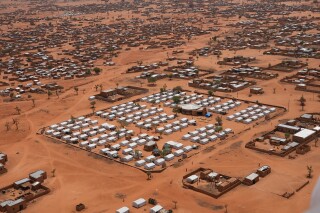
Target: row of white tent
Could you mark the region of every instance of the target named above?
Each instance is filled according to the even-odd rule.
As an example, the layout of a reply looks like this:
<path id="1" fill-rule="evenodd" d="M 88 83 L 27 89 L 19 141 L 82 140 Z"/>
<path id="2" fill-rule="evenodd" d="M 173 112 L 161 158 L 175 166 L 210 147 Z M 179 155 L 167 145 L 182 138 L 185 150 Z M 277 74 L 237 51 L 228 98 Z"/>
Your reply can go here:
<path id="1" fill-rule="evenodd" d="M 193 147 L 190 145 L 185 146 L 181 143 L 173 141 L 169 141 L 165 143 L 166 145 L 171 147 L 174 151 L 172 153 L 168 154 L 162 158 L 163 157 L 158 157 L 158 158 L 153 155 L 151 155 L 147 157 L 144 159 L 139 160 L 135 162 L 135 166 L 140 167 L 144 166 L 144 169 L 148 170 L 152 170 L 153 169 L 157 166 L 161 166 L 166 162 L 172 161 L 175 158 L 181 157 L 182 155 L 187 153 L 193 150 Z"/>
<path id="2" fill-rule="evenodd" d="M 179 92 L 181 93 L 170 91 L 166 91 L 168 92 L 157 93 L 141 98 L 141 101 L 145 102 L 158 104 L 159 103 L 163 102 L 170 101 L 172 100 L 174 96 L 178 96 L 181 97 L 186 95 L 186 92 Z"/>
<path id="3" fill-rule="evenodd" d="M 169 115 L 166 113 L 162 113 L 158 115 L 151 118 L 149 118 L 143 121 L 137 122 L 136 125 L 137 127 L 147 129 L 151 129 L 153 125 L 154 126 L 157 126 L 161 124 L 159 123 L 166 123 L 170 120 L 172 120 L 176 118 L 176 115 Z"/>
<path id="4" fill-rule="evenodd" d="M 105 133 L 106 129 L 102 128 L 97 131 L 93 130 L 88 132 L 84 130 L 81 132 L 75 132 L 70 135 L 65 135 L 60 138 L 64 141 L 72 143 L 77 143 L 82 140 L 83 141 L 89 140 L 87 141 L 90 143 L 96 143 L 99 145 L 104 145 L 110 142 L 114 142 L 121 138 L 123 138 L 127 136 L 131 136 L 135 133 L 134 132 L 133 130 L 129 130 L 125 128 L 120 129 L 117 131 L 113 131 L 109 133 Z M 98 131 L 101 130 L 103 131 Z M 96 136 L 98 137 L 93 137 Z M 81 147 L 81 142 L 80 145 Z"/>
<path id="5" fill-rule="evenodd" d="M 226 112 L 232 109 L 241 105 L 241 101 L 236 101 L 230 100 L 228 101 L 227 101 L 221 104 L 219 104 L 209 108 L 208 111 L 213 112 L 219 113 L 224 111 L 225 112 Z"/>
<path id="6" fill-rule="evenodd" d="M 148 117 L 157 115 L 158 113 L 162 113 L 164 111 L 163 108 L 159 108 L 153 107 L 150 109 L 145 109 L 141 111 L 135 112 L 137 113 L 127 115 L 126 117 L 122 117 L 118 118 L 118 121 L 123 122 L 127 122 L 125 123 L 130 124 L 140 120 L 143 118 L 148 118 Z"/>
<path id="7" fill-rule="evenodd" d="M 266 116 L 267 115 L 276 111 L 276 108 L 274 107 L 268 107 L 264 105 L 260 106 L 256 104 L 255 105 L 248 107 L 245 109 L 228 116 L 227 115 L 227 120 L 234 120 L 237 122 L 241 122 L 247 124 L 251 123 L 254 121 Z"/>
<path id="8" fill-rule="evenodd" d="M 166 134 L 164 135 L 169 135 L 173 133 L 174 132 L 176 132 L 186 128 L 190 125 L 192 125 L 196 124 L 196 121 L 194 120 L 190 120 L 186 118 L 181 118 L 181 119 L 165 125 L 162 127 L 158 127 L 156 130 L 156 132 Z"/>
<path id="9" fill-rule="evenodd" d="M 147 203 L 147 202 L 144 198 L 140 198 L 138 199 L 134 201 L 133 200 L 132 207 L 133 207 L 137 209 L 138 209 L 146 205 Z M 150 208 L 149 212 L 152 213 L 159 213 L 162 209 L 163 211 L 163 207 L 160 205 L 158 204 L 156 205 L 151 208 Z M 116 209 L 116 213 L 129 213 L 130 211 L 130 209 L 126 206 L 124 206 L 122 207 L 117 210 Z"/>
<path id="10" fill-rule="evenodd" d="M 201 103 L 201 99 L 206 100 L 208 100 L 212 102 L 216 102 L 220 101 L 220 98 L 216 98 L 210 97 L 203 99 L 204 95 L 194 94 L 190 94 L 192 95 L 188 95 L 182 96 L 181 95 L 180 100 L 179 104 L 187 104 L 192 103 L 197 101 L 197 103 Z M 165 102 L 164 105 L 165 106 L 173 108 L 176 107 L 177 103 L 176 105 L 173 101 L 167 101 L 169 102 Z"/>
<path id="11" fill-rule="evenodd" d="M 79 129 L 88 127 L 92 125 L 96 125 L 98 124 L 98 120 L 92 120 L 91 118 L 87 118 L 83 116 L 73 119 L 70 119 L 66 121 L 64 121 L 58 124 L 54 124 L 49 127 L 50 130 L 58 131 L 62 131 L 64 129 L 79 130 Z"/>
<path id="12" fill-rule="evenodd" d="M 136 137 L 134 137 L 129 140 L 124 140 L 122 141 L 118 144 L 114 144 L 110 146 L 110 150 L 109 148 L 105 148 L 100 150 L 100 153 L 104 154 L 108 154 L 107 151 L 115 151 L 119 150 L 122 148 L 124 148 L 121 153 L 125 155 L 133 152 L 133 149 L 140 145 L 140 146 L 145 144 L 150 141 L 154 141 L 155 137 L 153 136 L 149 136 L 148 134 L 142 133 L 144 134 L 141 134 Z M 103 135 L 98 138 L 93 138 L 88 141 L 80 142 L 79 146 L 85 148 L 90 149 L 90 150 L 97 147 L 98 146 L 106 145 L 106 144 L 111 142 L 115 142 L 121 138 L 117 136 L 115 136 L 104 138 L 105 135 Z M 133 131 L 132 134 L 130 135 L 133 135 Z"/>
<path id="13" fill-rule="evenodd" d="M 86 140 L 88 137 L 93 136 L 100 134 L 104 134 L 107 131 L 112 131 L 116 130 L 116 126 L 108 123 L 104 123 L 100 125 L 96 125 L 89 128 L 81 129 L 84 128 L 78 125 L 68 128 L 68 125 L 65 126 L 55 125 L 50 126 L 48 130 L 46 130 L 45 134 L 48 135 L 59 138 L 62 137 L 66 140 L 64 141 L 69 141 L 69 139 L 73 138 L 73 143 L 75 139 L 76 138 Z M 132 134 L 131 130 L 130 132 L 126 132 L 126 134 Z M 94 123 L 97 124 L 97 122 Z"/>
<path id="14" fill-rule="evenodd" d="M 198 144 L 204 145 L 210 142 L 216 141 L 217 139 L 226 137 L 228 134 L 233 133 L 233 130 L 231 128 L 227 128 L 220 132 L 216 132 L 215 130 L 215 126 L 213 124 L 209 124 L 204 127 L 199 128 L 182 136 L 183 141 L 184 140 L 187 140 L 196 143 L 200 143 Z"/>
<path id="15" fill-rule="evenodd" d="M 148 107 L 145 105 L 140 105 L 133 102 L 129 102 L 111 107 L 110 111 L 98 111 L 94 114 L 101 117 L 102 118 L 106 118 L 110 120 L 114 120 L 117 116 L 119 118 L 124 116 L 130 113 L 136 112 L 139 110 L 145 109 Z M 149 109 L 146 111 L 148 112 L 151 110 Z M 143 114 L 142 111 L 141 114 Z"/>

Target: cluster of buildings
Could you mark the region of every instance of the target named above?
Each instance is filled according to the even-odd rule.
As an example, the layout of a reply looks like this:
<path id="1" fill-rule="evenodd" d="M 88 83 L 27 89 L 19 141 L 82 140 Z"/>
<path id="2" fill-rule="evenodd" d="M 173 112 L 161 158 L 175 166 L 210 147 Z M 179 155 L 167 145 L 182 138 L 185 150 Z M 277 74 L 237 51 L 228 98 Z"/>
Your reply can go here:
<path id="1" fill-rule="evenodd" d="M 222 54 L 223 53 L 219 50 L 215 49 L 211 47 L 203 47 L 203 48 L 192 50 L 190 53 L 190 55 L 195 56 L 204 56 L 217 55 L 217 56 Z"/>
<path id="2" fill-rule="evenodd" d="M 316 114 L 304 114 L 298 118 L 290 120 L 284 123 L 278 124 L 274 130 L 265 134 L 246 144 L 246 148 L 252 149 L 258 151 L 283 157 L 289 154 L 294 151 L 298 154 L 304 154 L 312 149 L 308 144 L 312 141 L 316 141 L 320 135 L 320 127 L 319 118 L 316 118 L 320 115 Z"/>
<path id="3" fill-rule="evenodd" d="M 291 59 L 287 59 L 275 65 L 271 66 L 268 67 L 269 70 L 272 70 L 284 72 L 291 72 L 297 69 L 300 69 L 308 65 L 308 64 L 299 60 Z"/>
<path id="4" fill-rule="evenodd" d="M 283 49 L 277 48 L 273 48 L 269 50 L 264 52 L 264 54 L 269 55 L 279 55 L 291 57 L 300 58 L 311 58 L 320 59 L 320 52 L 319 50 L 315 48 L 299 47 L 293 47 L 295 48 Z"/>
<path id="5" fill-rule="evenodd" d="M 0 174 L 2 174 L 8 171 L 7 170 L 5 167 L 6 162 L 7 164 L 8 159 L 7 155 L 4 153 L 0 152 Z"/>
<path id="6" fill-rule="evenodd" d="M 241 122 L 245 124 L 249 124 L 259 119 L 264 118 L 267 116 L 271 117 L 271 114 L 276 113 L 277 109 L 276 107 L 267 107 L 269 106 L 255 104 L 244 109 L 227 116 L 227 120 L 232 120 L 236 122 Z"/>
<path id="7" fill-rule="evenodd" d="M 163 66 L 167 66 L 169 64 L 166 62 L 160 62 L 158 63 L 154 63 L 147 65 L 141 65 L 133 66 L 127 69 L 126 73 L 141 72 L 143 71 L 144 72 L 156 70 Z"/>
<path id="8" fill-rule="evenodd" d="M 28 203 L 37 198 L 49 193 L 50 189 L 43 185 L 43 183 L 47 178 L 47 174 L 44 170 L 39 170 L 29 174 L 29 176 L 23 179 L 17 181 L 7 186 L 0 188 L 1 193 L 0 198 L 0 212 L 13 213 L 21 212 L 23 210 L 27 208 Z"/>
<path id="9" fill-rule="evenodd" d="M 269 80 L 277 77 L 279 75 L 269 72 L 263 71 L 263 69 L 259 67 L 253 66 L 255 67 L 250 66 L 246 64 L 244 64 L 239 67 L 235 67 L 230 69 L 223 73 L 223 75 L 231 76 L 231 77 L 235 78 L 239 77 L 240 78 L 251 78 L 263 80 Z"/>
<path id="10" fill-rule="evenodd" d="M 101 91 L 101 92 L 93 97 L 90 97 L 90 100 L 94 98 L 97 99 L 109 102 L 114 102 L 122 100 L 135 96 L 143 94 L 148 92 L 150 90 L 143 88 L 131 86 L 119 86 L 117 87 L 112 89 L 106 90 Z"/>
<path id="11" fill-rule="evenodd" d="M 206 79 L 194 79 L 189 81 L 188 84 L 191 87 L 193 87 L 207 90 L 223 92 L 236 92 L 242 90 L 251 86 L 255 84 L 255 83 L 256 82 L 239 79 L 236 75 L 235 77 L 229 76 L 214 76 L 214 77 Z"/>
<path id="12" fill-rule="evenodd" d="M 96 154 L 137 168 L 144 171 L 160 171 L 173 164 L 180 159 L 192 154 L 194 149 L 201 147 L 226 138 L 235 132 L 230 128 L 223 128 L 221 123 L 207 123 L 205 126 L 194 129 L 193 126 L 197 126 L 200 124 L 192 116 L 201 116 L 211 118 L 211 111 L 223 115 L 225 114 L 220 111 L 227 111 L 240 106 L 242 102 L 232 99 L 221 102 L 224 98 L 217 97 L 200 94 L 188 94 L 187 92 L 176 90 L 167 90 L 147 96 L 133 102 L 129 102 L 113 106 L 107 109 L 97 111 L 93 114 L 71 118 L 69 120 L 47 127 L 44 133 L 48 137 L 57 139 L 68 144 Z M 264 106 L 255 107 L 247 110 L 250 115 L 251 111 L 258 114 L 265 111 L 271 113 L 275 111 Z M 171 135 L 182 134 L 181 138 L 182 142 L 172 140 Z M 153 134 L 149 134 L 151 130 L 155 130 Z M 181 118 L 180 114 L 185 114 Z M 163 106 L 156 107 L 159 104 Z"/>
<path id="13" fill-rule="evenodd" d="M 139 75 L 135 77 L 139 79 L 149 79 L 151 78 L 157 80 L 163 79 L 167 77 L 168 75 L 164 73 L 157 73 L 153 71 L 145 71 L 147 72 L 143 72 Z"/>
<path id="14" fill-rule="evenodd" d="M 309 92 L 320 93 L 320 86 L 319 82 L 320 78 L 320 70 L 318 69 L 305 68 L 305 69 L 300 70 L 295 74 L 291 76 L 286 76 L 280 81 L 283 82 L 288 83 L 296 85 L 295 89 Z"/>
<path id="15" fill-rule="evenodd" d="M 180 66 L 174 66 L 166 68 L 165 71 L 169 72 L 171 73 L 167 75 L 171 78 L 172 78 L 191 79 L 201 77 L 212 73 L 213 72 L 209 70 L 205 70 L 197 68 L 191 65 L 194 62 L 192 61 L 191 60 L 189 64 L 187 60 L 186 63 L 187 64 Z"/>
<path id="16" fill-rule="evenodd" d="M 254 61 L 257 59 L 254 57 L 249 57 L 239 56 L 235 56 L 233 57 L 227 57 L 223 58 L 223 60 L 222 61 L 218 61 L 218 64 L 221 65 L 225 65 L 236 66 L 249 63 L 250 62 Z"/>
<path id="17" fill-rule="evenodd" d="M 261 177 L 263 178 L 270 174 L 271 172 L 271 167 L 266 165 L 265 165 L 261 167 L 254 172 L 250 174 L 243 179 L 242 183 L 249 186 L 252 185 L 256 184 L 260 179 Z"/>
<path id="18" fill-rule="evenodd" d="M 142 209 L 144 207 L 148 206 L 152 206 L 149 210 L 150 213 L 167 213 L 174 212 L 171 210 L 166 210 L 162 205 L 158 204 L 157 200 L 150 198 L 147 200 L 143 198 L 140 198 L 132 202 L 132 206 L 134 210 Z M 125 206 L 122 207 L 116 210 L 116 213 L 127 213 L 131 212 L 129 207 Z M 145 212 L 145 209 L 144 210 Z"/>
<path id="19" fill-rule="evenodd" d="M 256 171 L 245 177 L 241 180 L 237 178 L 228 176 L 217 172 L 210 169 L 203 168 L 199 168 L 183 176 L 182 182 L 184 187 L 207 195 L 217 199 L 224 194 L 232 190 L 238 186 L 242 184 L 249 186 L 257 183 L 260 177 L 265 177 L 271 173 L 271 167 L 265 165 L 256 170 Z"/>

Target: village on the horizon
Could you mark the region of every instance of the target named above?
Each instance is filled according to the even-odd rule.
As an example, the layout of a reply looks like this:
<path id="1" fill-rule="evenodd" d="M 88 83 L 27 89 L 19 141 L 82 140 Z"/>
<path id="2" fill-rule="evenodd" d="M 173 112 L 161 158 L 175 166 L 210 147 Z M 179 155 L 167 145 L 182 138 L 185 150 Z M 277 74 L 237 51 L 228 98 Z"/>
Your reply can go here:
<path id="1" fill-rule="evenodd" d="M 2 0 L 0 6 L 0 212 L 60 212 L 173 213 L 214 212 L 218 213 L 297 212 L 320 213 L 320 201 L 316 200 L 320 192 L 320 185 L 317 181 L 320 173 L 319 149 L 320 125 L 320 0 L 77 0 Z"/>

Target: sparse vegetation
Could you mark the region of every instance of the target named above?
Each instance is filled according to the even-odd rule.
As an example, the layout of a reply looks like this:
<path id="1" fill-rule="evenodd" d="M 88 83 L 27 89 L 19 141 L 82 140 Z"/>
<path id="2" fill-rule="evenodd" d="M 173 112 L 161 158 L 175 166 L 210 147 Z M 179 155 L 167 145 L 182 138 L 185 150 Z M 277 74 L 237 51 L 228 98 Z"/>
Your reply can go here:
<path id="1" fill-rule="evenodd" d="M 311 179 L 313 176 L 313 170 L 312 166 L 307 166 L 307 172 L 308 170 L 307 177 L 307 178 Z"/>

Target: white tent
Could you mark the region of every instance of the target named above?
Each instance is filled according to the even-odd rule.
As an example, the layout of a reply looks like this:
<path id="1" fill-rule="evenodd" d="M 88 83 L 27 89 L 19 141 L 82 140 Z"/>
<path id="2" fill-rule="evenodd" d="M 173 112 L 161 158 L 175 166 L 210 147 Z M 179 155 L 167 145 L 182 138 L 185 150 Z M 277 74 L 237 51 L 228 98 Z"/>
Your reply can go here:
<path id="1" fill-rule="evenodd" d="M 146 162 L 146 161 L 142 159 L 137 161 L 136 160 L 135 166 L 139 167 L 143 166 Z"/>
<path id="2" fill-rule="evenodd" d="M 176 150 L 173 154 L 178 157 L 182 155 L 184 152 L 182 149 L 178 149 L 180 150 Z"/>
<path id="3" fill-rule="evenodd" d="M 197 182 L 199 178 L 197 175 L 192 175 L 187 178 L 186 179 L 187 182 L 191 184 Z"/>
<path id="4" fill-rule="evenodd" d="M 185 146 L 183 149 L 184 152 L 190 152 L 192 150 L 192 146 L 188 145 L 189 146 Z"/>
<path id="5" fill-rule="evenodd" d="M 140 198 L 138 199 L 134 201 L 133 200 L 132 206 L 136 208 L 141 208 L 141 207 L 146 205 L 146 200 L 142 198 Z"/>
<path id="6" fill-rule="evenodd" d="M 157 158 L 153 155 L 151 155 L 145 158 L 146 162 L 151 162 L 155 160 Z"/>
<path id="7" fill-rule="evenodd" d="M 164 131 L 164 134 L 167 135 L 172 134 L 174 132 L 170 129 L 168 129 Z"/>
<path id="8" fill-rule="evenodd" d="M 209 139 L 205 138 L 201 140 L 200 141 L 199 143 L 203 145 L 204 145 L 208 143 L 209 143 Z"/>
<path id="9" fill-rule="evenodd" d="M 129 142 L 128 140 L 123 140 L 125 141 L 120 142 L 120 146 L 126 146 L 130 143 Z"/>
<path id="10" fill-rule="evenodd" d="M 133 148 L 137 147 L 137 143 L 134 142 L 129 144 L 128 145 L 129 148 Z"/>
<path id="11" fill-rule="evenodd" d="M 174 155 L 173 154 L 169 154 L 165 156 L 164 155 L 164 159 L 167 161 L 170 161 L 174 159 Z"/>
<path id="12" fill-rule="evenodd" d="M 150 213 L 159 213 L 161 209 L 162 211 L 163 207 L 162 206 L 158 204 L 159 205 L 153 206 L 155 207 L 150 208 Z"/>
<path id="13" fill-rule="evenodd" d="M 151 169 L 155 168 L 156 165 L 155 164 L 151 162 L 152 163 L 148 163 L 144 165 L 144 168 L 148 170 L 153 170 Z"/>
<path id="14" fill-rule="evenodd" d="M 123 207 L 117 210 L 116 209 L 116 213 L 129 213 L 129 208 L 127 207 Z"/>
<path id="15" fill-rule="evenodd" d="M 127 155 L 123 157 L 122 160 L 122 161 L 127 162 L 131 162 L 129 161 L 133 160 L 133 156 L 131 155 Z"/>
<path id="16" fill-rule="evenodd" d="M 184 135 L 183 135 L 182 139 L 185 140 L 189 140 L 191 136 L 190 134 L 186 134 Z"/>
<path id="17" fill-rule="evenodd" d="M 162 158 L 158 158 L 158 159 L 154 161 L 155 164 L 159 166 L 160 165 L 164 164 L 165 162 L 166 161 Z"/>
<path id="18" fill-rule="evenodd" d="M 127 155 L 133 151 L 133 149 L 131 148 L 127 148 L 123 150 L 122 149 L 122 154 Z"/>

